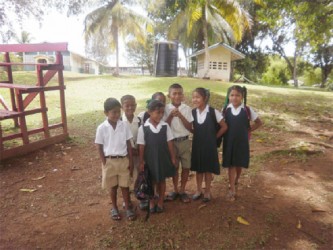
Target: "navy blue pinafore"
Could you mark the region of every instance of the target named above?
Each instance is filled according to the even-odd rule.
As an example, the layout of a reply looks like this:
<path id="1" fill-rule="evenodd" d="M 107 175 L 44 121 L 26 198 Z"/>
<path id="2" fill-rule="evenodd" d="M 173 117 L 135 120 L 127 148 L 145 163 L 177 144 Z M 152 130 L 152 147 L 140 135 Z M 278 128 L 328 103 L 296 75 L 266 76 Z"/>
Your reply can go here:
<path id="1" fill-rule="evenodd" d="M 239 167 L 248 168 L 249 164 L 249 145 L 248 128 L 249 130 L 248 121 L 248 116 L 244 108 L 241 109 L 240 113 L 236 116 L 232 114 L 231 108 L 228 108 L 225 113 L 225 120 L 228 126 L 228 129 L 224 136 L 223 143 L 223 161 L 222 166 L 226 168 L 231 167 Z"/>

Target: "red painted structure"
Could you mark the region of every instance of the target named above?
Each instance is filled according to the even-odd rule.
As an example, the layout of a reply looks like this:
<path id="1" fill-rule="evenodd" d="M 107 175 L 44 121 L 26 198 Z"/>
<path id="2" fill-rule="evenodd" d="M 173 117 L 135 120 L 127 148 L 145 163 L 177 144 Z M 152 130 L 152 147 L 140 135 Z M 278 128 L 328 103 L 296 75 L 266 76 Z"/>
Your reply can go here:
<path id="1" fill-rule="evenodd" d="M 0 160 L 28 153 L 52 144 L 64 141 L 68 136 L 65 100 L 65 89 L 63 73 L 63 58 L 61 52 L 67 51 L 68 43 L 45 43 L 41 44 L 0 44 L 0 52 L 4 52 L 4 62 L 0 62 L 0 67 L 4 67 L 7 74 L 7 80 L 4 81 L 0 80 L 0 88 L 8 89 L 10 93 L 10 101 L 11 105 L 7 105 L 3 98 L 0 98 L 0 102 L 4 109 L 0 109 L 0 121 L 8 119 L 13 119 L 15 127 L 19 128 L 19 132 L 7 135 L 3 135 L 0 123 Z M 56 59 L 54 64 L 45 64 L 41 63 L 33 64 L 36 66 L 37 82 L 35 86 L 27 85 L 15 84 L 13 79 L 12 68 L 13 65 L 27 65 L 23 63 L 15 63 L 10 61 L 9 53 L 18 52 L 45 52 L 52 51 L 56 52 Z M 45 93 L 47 91 L 59 91 L 60 101 L 61 122 L 57 124 L 49 124 Z M 28 130 L 26 122 L 26 116 L 39 113 L 41 113 L 43 127 Z M 22 145 L 12 145 L 8 148 L 4 146 L 4 142 L 16 139 L 22 138 Z M 39 97 L 40 108 L 29 109 L 29 104 L 37 97 Z M 36 141 L 31 141 L 30 136 L 38 133 L 43 133 L 43 138 Z M 58 84 L 55 86 L 45 86 L 57 74 Z M 50 134 L 50 130 L 60 128 L 61 132 L 54 135 Z"/>

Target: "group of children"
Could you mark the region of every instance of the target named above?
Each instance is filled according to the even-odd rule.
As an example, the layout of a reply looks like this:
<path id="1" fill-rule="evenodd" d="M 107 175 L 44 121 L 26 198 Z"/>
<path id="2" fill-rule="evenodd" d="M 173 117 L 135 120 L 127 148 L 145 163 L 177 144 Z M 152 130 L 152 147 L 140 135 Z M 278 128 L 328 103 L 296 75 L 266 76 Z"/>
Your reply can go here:
<path id="1" fill-rule="evenodd" d="M 249 133 L 263 124 L 251 107 L 246 106 L 246 88 L 235 85 L 228 89 L 226 104 L 220 112 L 208 105 L 209 97 L 209 91 L 203 88 L 196 88 L 192 93 L 193 109 L 184 103 L 184 94 L 182 86 L 175 82 L 169 87 L 168 96 L 170 103 L 166 105 L 166 97 L 162 92 L 158 92 L 153 95 L 147 106 L 147 111 L 135 116 L 136 104 L 135 96 L 126 95 L 121 98 L 121 103 L 114 98 L 108 98 L 104 103 L 104 112 L 107 118 L 97 129 L 95 142 L 97 146 L 102 163 L 102 187 L 110 191 L 112 204 L 111 218 L 117 220 L 121 219 L 117 203 L 117 190 L 120 185 L 124 201 L 123 206 L 126 211 L 126 217 L 130 220 L 135 220 L 135 215 L 129 193 L 132 179 L 139 172 L 148 167 L 156 193 L 156 199 L 152 199 L 149 204 L 140 203 L 140 208 L 147 208 L 152 213 L 160 213 L 164 211 L 164 201 L 180 198 L 184 203 L 201 199 L 205 202 L 211 201 L 211 182 L 214 174 L 220 174 L 220 167 L 216 140 L 223 135 L 223 167 L 228 168 L 229 184 L 227 199 L 231 201 L 235 199 L 238 183 L 242 168 L 247 168 L 249 164 Z M 189 197 L 185 190 L 190 171 L 196 171 L 197 189 L 193 196 Z M 165 197 L 166 187 L 166 179 L 172 176 L 173 190 Z M 192 143 L 189 138 L 191 133 L 193 134 Z M 204 179 L 206 188 L 201 187 Z M 181 164 L 181 171 L 180 176 L 178 171 Z M 121 117 L 121 108 L 124 112 Z M 180 188 L 178 186 L 180 177 Z"/>

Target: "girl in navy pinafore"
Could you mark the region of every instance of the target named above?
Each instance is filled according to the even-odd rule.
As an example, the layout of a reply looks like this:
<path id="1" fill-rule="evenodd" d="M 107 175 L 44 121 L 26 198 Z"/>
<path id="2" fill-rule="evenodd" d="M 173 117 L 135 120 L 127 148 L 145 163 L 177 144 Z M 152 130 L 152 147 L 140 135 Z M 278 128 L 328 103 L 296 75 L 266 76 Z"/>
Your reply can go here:
<path id="1" fill-rule="evenodd" d="M 225 120 L 228 126 L 228 130 L 225 135 L 223 141 L 223 161 L 222 165 L 224 168 L 228 168 L 229 184 L 229 189 L 226 197 L 231 201 L 235 200 L 236 193 L 239 179 L 243 168 L 248 168 L 249 164 L 249 132 L 254 130 L 261 126 L 262 122 L 258 116 L 250 107 L 246 106 L 246 98 L 247 92 L 245 87 L 243 88 L 237 85 L 228 88 L 228 92 L 225 107 L 223 110 Z M 254 121 L 254 125 L 250 127 L 250 120 Z"/>
<path id="2" fill-rule="evenodd" d="M 194 118 L 193 125 L 193 139 L 192 144 L 191 167 L 191 171 L 196 171 L 197 191 L 193 196 L 193 201 L 198 199 L 203 195 L 202 186 L 203 178 L 205 178 L 205 190 L 203 199 L 204 203 L 210 201 L 211 197 L 210 188 L 211 186 L 212 174 L 220 174 L 220 166 L 218 158 L 218 154 L 216 144 L 216 138 L 222 135 L 227 129 L 227 127 L 220 113 L 207 105 L 209 95 L 206 89 L 202 88 L 198 88 L 193 91 L 192 98 L 193 103 L 196 108 L 191 111 Z M 217 132 L 215 123 L 219 123 L 220 128 Z M 215 111 L 214 115 L 210 114 Z"/>
<path id="3" fill-rule="evenodd" d="M 139 145 L 140 169 L 142 172 L 146 166 L 149 170 L 152 181 L 158 194 L 158 200 L 156 204 L 154 199 L 150 201 L 150 213 L 159 212 L 163 212 L 164 208 L 164 197 L 166 189 L 166 178 L 174 176 L 176 170 L 175 166 L 176 160 L 173 145 L 173 136 L 169 125 L 162 120 L 164 113 L 164 105 L 161 101 L 153 100 L 148 105 L 149 118 L 144 125 L 139 128 L 137 144 Z"/>

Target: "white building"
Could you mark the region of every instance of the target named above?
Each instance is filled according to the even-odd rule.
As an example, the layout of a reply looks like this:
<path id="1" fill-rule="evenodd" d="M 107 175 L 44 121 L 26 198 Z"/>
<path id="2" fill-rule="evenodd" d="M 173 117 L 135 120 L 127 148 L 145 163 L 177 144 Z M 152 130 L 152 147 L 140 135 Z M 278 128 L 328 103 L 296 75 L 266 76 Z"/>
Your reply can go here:
<path id="1" fill-rule="evenodd" d="M 96 61 L 85 57 L 76 53 L 69 51 L 65 51 L 67 52 L 62 52 L 63 58 L 64 70 L 67 71 L 82 73 L 93 74 L 97 75 L 100 74 L 100 68 L 105 66 Z M 55 62 L 56 53 L 51 51 L 49 52 L 23 52 L 23 63 L 44 63 L 51 64 Z M 27 71 L 31 70 L 31 71 L 35 70 L 35 65 L 25 65 L 23 69 Z"/>
<path id="2" fill-rule="evenodd" d="M 233 61 L 243 59 L 245 58 L 245 55 L 230 46 L 223 43 L 218 43 L 208 47 L 209 53 L 209 71 L 207 77 L 211 79 L 216 80 L 230 81 L 231 63 Z M 203 78 L 205 75 L 204 65 L 205 53 L 205 49 L 198 51 L 188 57 L 191 58 L 196 57 L 197 65 L 197 69 L 196 74 L 198 78 Z"/>

